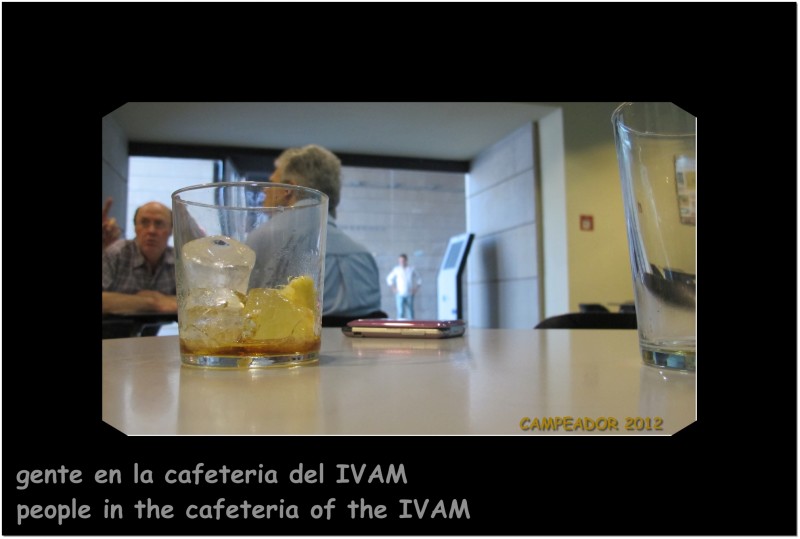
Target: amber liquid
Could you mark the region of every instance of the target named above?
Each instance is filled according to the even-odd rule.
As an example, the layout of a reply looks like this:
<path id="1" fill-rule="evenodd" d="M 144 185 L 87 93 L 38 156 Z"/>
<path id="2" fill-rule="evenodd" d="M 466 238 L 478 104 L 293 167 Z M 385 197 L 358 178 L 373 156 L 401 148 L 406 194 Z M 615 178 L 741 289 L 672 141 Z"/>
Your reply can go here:
<path id="1" fill-rule="evenodd" d="M 232 357 L 263 356 L 280 356 L 303 355 L 319 351 L 322 340 L 318 337 L 312 340 L 301 340 L 290 338 L 256 342 L 232 343 L 221 346 L 213 347 L 194 346 L 180 338 L 180 353 L 201 356 L 219 356 Z"/>
<path id="2" fill-rule="evenodd" d="M 321 342 L 319 326 L 319 305 L 313 280 L 307 276 L 293 278 L 286 286 L 275 289 L 253 288 L 246 295 L 225 289 L 211 291 L 198 288 L 191 299 L 185 299 L 179 319 L 181 325 L 179 338 L 182 361 L 187 365 L 224 368 L 247 368 L 308 363 L 317 360 Z"/>

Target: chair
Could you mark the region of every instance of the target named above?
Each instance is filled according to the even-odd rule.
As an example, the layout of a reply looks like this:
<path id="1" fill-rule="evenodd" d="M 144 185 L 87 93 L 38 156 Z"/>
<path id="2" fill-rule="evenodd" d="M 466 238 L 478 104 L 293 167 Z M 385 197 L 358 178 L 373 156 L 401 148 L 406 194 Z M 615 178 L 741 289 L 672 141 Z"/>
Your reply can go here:
<path id="1" fill-rule="evenodd" d="M 345 317 L 341 316 L 322 316 L 322 327 L 342 327 L 346 326 L 348 322 L 358 319 L 365 319 L 388 318 L 388 314 L 380 310 L 377 310 L 365 315 L 355 316 L 349 316 Z"/>
<path id="2" fill-rule="evenodd" d="M 102 339 L 127 338 L 137 336 L 137 325 L 132 319 L 106 319 L 104 318 L 102 322 Z"/>
<path id="3" fill-rule="evenodd" d="M 627 312 L 581 312 L 577 313 L 569 313 L 546 318 L 536 325 L 534 329 L 637 329 L 636 314 Z"/>
<path id="4" fill-rule="evenodd" d="M 606 313 L 610 312 L 608 308 L 601 304 L 595 303 L 579 303 L 579 310 L 581 313 L 594 312 L 601 312 Z"/>
<path id="5" fill-rule="evenodd" d="M 619 312 L 624 313 L 634 313 L 636 312 L 634 303 L 630 302 L 631 303 L 626 303 L 620 304 L 619 308 Z"/>
<path id="6" fill-rule="evenodd" d="M 126 315 L 104 314 L 102 320 L 102 339 L 138 337 L 141 336 L 157 336 L 162 325 L 169 324 L 177 321 L 177 313 L 132 313 Z"/>

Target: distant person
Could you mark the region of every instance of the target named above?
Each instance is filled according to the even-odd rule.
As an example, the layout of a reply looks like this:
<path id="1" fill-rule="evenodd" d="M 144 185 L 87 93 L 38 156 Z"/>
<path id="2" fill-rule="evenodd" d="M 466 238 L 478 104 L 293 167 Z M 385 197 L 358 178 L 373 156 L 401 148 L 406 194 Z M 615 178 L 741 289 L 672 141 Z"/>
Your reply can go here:
<path id="1" fill-rule="evenodd" d="M 107 216 L 114 201 L 112 197 L 108 197 L 104 204 L 102 212 L 102 246 L 103 250 L 121 238 L 121 229 L 118 225 L 115 218 Z"/>
<path id="2" fill-rule="evenodd" d="M 115 242 L 103 251 L 102 274 L 102 313 L 157 312 L 177 312 L 175 269 L 175 250 L 167 245 L 172 232 L 172 211 L 160 202 L 149 202 L 138 208 L 134 214 L 135 239 Z"/>
<path id="3" fill-rule="evenodd" d="M 396 265 L 387 277 L 386 281 L 395 295 L 396 302 L 397 318 L 406 319 L 414 319 L 414 297 L 422 284 L 422 280 L 415 268 L 408 265 L 408 258 L 406 254 L 400 254 L 398 258 L 398 265 Z"/>
<path id="4" fill-rule="evenodd" d="M 316 145 L 309 145 L 302 147 L 290 148 L 282 152 L 275 161 L 276 169 L 270 178 L 270 182 L 313 188 L 329 196 L 322 316 L 358 318 L 373 314 L 380 309 L 381 296 L 379 271 L 374 258 L 367 248 L 351 238 L 336 226 L 336 210 L 340 200 L 341 180 L 341 164 L 339 158 L 328 150 Z M 258 247 L 260 243 L 269 241 L 268 229 L 264 229 L 264 234 L 254 230 L 247 242 L 258 253 L 265 250 Z M 257 260 L 251 281 L 262 279 L 258 272 L 268 272 L 270 266 L 280 262 L 272 260 L 261 261 Z"/>

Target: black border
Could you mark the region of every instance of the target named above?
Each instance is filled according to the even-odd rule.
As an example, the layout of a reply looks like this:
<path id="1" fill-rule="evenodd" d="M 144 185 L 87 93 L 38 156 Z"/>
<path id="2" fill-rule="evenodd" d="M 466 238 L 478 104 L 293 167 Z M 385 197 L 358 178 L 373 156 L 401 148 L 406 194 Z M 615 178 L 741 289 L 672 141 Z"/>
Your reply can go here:
<path id="1" fill-rule="evenodd" d="M 222 41 L 253 50 L 270 71 L 284 74 L 284 49 L 264 50 L 264 32 L 243 33 L 241 11 L 233 19 L 214 4 L 194 7 L 196 16 L 239 31 L 240 40 L 203 37 L 170 43 L 180 25 L 152 7 L 4 3 L 3 181 L 5 238 L 3 376 L 3 535 L 277 534 L 652 535 L 797 535 L 797 327 L 796 306 L 797 6 L 793 3 L 682 3 L 515 6 L 459 5 L 459 47 L 443 29 L 448 22 L 428 11 L 366 5 L 354 20 L 382 20 L 380 32 L 351 32 L 340 26 L 325 51 L 336 63 L 338 80 L 369 71 L 368 83 L 347 97 L 404 100 L 411 96 L 457 100 L 674 100 L 698 116 L 702 176 L 699 266 L 704 267 L 698 321 L 700 354 L 698 422 L 671 438 L 411 437 L 239 438 L 214 437 L 128 438 L 99 422 L 100 340 L 94 321 L 100 305 L 85 298 L 97 281 L 84 233 L 97 218 L 96 161 L 101 116 L 126 100 L 230 100 L 238 87 L 198 77 L 220 62 Z M 38 467 L 129 468 L 134 460 L 156 469 L 184 465 L 202 450 L 209 466 L 231 453 L 259 455 L 277 446 L 298 462 L 404 463 L 414 481 L 399 490 L 408 498 L 469 498 L 471 521 L 315 523 L 211 525 L 207 522 L 87 521 L 60 527 L 43 522 L 16 527 L 15 504 L 110 498 L 123 503 L 148 494 L 176 504 L 201 494 L 196 490 L 166 492 L 132 488 L 99 490 L 87 484 L 23 492 L 14 488 L 16 470 Z M 276 101 L 310 89 L 292 71 L 276 89 Z M 148 37 L 130 47 L 116 25 L 123 18 Z M 398 498 L 398 492 L 354 488 L 346 494 L 375 500 Z M 324 489 L 286 489 L 281 496 L 318 499 L 334 494 Z M 377 58 L 363 52 L 365 39 L 396 44 Z M 305 6 L 324 18 L 344 14 L 341 7 Z M 47 55 L 20 52 L 34 39 Z M 271 23 L 271 43 L 280 44 L 281 30 Z M 209 498 L 236 493 L 207 488 Z M 413 53 L 423 36 L 426 54 Z M 579 32 L 576 19 L 592 24 Z M 267 26 L 262 16 L 253 30 Z M 342 97 L 325 90 L 327 100 Z M 314 86 L 317 97 L 328 86 Z M 135 89 L 130 81 L 147 81 Z"/>

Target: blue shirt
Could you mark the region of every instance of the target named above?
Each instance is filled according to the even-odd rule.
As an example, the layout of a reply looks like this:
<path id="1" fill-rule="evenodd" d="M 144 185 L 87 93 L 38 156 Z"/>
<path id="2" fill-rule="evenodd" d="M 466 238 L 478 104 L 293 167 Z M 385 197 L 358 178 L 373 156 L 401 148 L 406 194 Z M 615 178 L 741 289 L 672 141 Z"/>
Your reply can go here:
<path id="1" fill-rule="evenodd" d="M 381 296 L 379 272 L 375 259 L 367 249 L 337 228 L 335 220 L 328 215 L 327 220 L 323 286 L 323 316 L 359 317 L 380 309 Z M 296 219 L 292 211 L 274 216 L 272 220 L 252 232 L 246 242 L 256 253 L 256 262 L 250 277 L 250 287 L 275 287 L 284 284 L 287 277 L 308 274 L 307 262 L 300 253 L 314 253 L 318 247 L 315 243 L 316 235 L 310 230 L 302 230 L 313 225 L 307 221 L 301 221 L 299 212 Z M 293 253 L 298 256 L 267 256 L 276 252 Z"/>
<path id="2" fill-rule="evenodd" d="M 362 245 L 351 238 L 337 227 L 334 219 L 329 216 L 327 227 L 327 243 L 325 261 L 324 298 L 323 315 L 346 316 L 360 316 L 368 314 L 381 308 L 381 296 L 379 270 L 372 254 Z"/>

